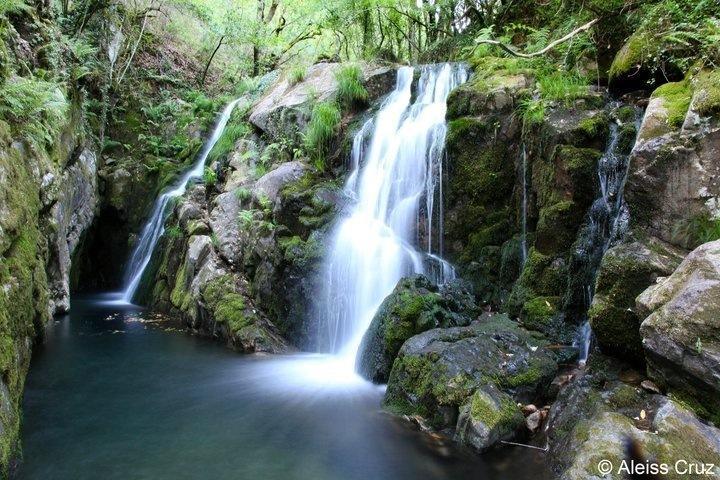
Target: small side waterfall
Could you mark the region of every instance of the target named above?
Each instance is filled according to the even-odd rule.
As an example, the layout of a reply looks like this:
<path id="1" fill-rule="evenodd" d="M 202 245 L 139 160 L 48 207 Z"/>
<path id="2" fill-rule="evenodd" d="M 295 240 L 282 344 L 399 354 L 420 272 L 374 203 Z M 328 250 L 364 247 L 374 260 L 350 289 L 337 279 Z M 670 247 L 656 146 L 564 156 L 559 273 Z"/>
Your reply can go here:
<path id="1" fill-rule="evenodd" d="M 175 185 L 161 194 L 155 202 L 151 215 L 143 229 L 126 268 L 124 285 L 121 300 L 127 303 L 131 303 L 136 292 L 143 274 L 151 258 L 158 241 L 164 231 L 164 225 L 167 214 L 168 206 L 172 200 L 184 194 L 189 182 L 202 176 L 208 155 L 222 134 L 234 109 L 241 99 L 236 99 L 227 105 L 218 120 L 210 137 L 205 143 L 201 152 L 191 169 L 187 171 Z"/>
<path id="2" fill-rule="evenodd" d="M 426 274 L 438 282 L 443 282 L 455 276 L 452 267 L 442 259 L 442 168 L 447 127 L 445 122 L 446 100 L 451 90 L 467 79 L 466 69 L 459 65 L 442 64 L 422 67 L 413 102 L 414 68 L 404 67 L 398 71 L 395 89 L 384 102 L 375 118 L 364 125 L 354 138 L 351 162 L 352 171 L 345 186 L 346 192 L 356 200 L 334 231 L 329 253 L 325 261 L 323 291 L 315 307 L 320 321 L 319 344 L 321 350 L 339 354 L 346 369 L 354 369 L 355 357 L 363 335 L 381 303 L 403 276 L 415 273 Z"/>
<path id="3" fill-rule="evenodd" d="M 610 246 L 621 239 L 627 229 L 629 218 L 629 212 L 624 200 L 623 192 L 629 167 L 629 155 L 619 151 L 618 143 L 619 137 L 619 126 L 613 121 L 610 125 L 610 138 L 605 152 L 598 164 L 598 176 L 600 188 L 599 196 L 595 199 L 588 213 L 586 225 L 580 234 L 572 260 L 571 271 L 580 273 L 575 276 L 575 282 L 571 277 L 571 302 L 580 307 L 580 325 L 574 345 L 579 349 L 579 363 L 584 364 L 588 357 L 591 343 L 592 332 L 587 317 L 587 311 L 592 303 L 597 273 L 603 257 Z"/>

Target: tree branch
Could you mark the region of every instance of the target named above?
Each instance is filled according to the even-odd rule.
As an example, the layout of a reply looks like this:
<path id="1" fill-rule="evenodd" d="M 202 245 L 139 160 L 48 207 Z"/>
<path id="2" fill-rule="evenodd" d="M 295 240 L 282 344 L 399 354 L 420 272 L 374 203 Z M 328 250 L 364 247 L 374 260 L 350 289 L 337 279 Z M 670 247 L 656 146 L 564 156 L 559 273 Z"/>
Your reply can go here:
<path id="1" fill-rule="evenodd" d="M 558 45 L 572 38 L 578 34 L 589 29 L 591 27 L 599 20 L 597 18 L 578 28 L 561 38 L 552 42 L 542 49 L 536 52 L 528 53 L 517 52 L 508 46 L 496 40 L 486 39 L 478 40 L 477 45 L 473 48 L 473 52 L 479 45 L 488 44 L 497 46 L 511 55 L 522 58 L 533 58 L 544 54 Z"/>

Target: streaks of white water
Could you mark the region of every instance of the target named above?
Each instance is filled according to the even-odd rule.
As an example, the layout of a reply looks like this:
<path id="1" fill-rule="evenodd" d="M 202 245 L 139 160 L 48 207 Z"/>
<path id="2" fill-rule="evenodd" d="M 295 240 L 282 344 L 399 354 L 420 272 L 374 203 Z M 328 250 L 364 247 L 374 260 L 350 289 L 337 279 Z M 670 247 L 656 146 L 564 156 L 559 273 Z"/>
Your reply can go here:
<path id="1" fill-rule="evenodd" d="M 237 99 L 227 105 L 218 120 L 210 137 L 206 142 L 198 158 L 191 169 L 185 173 L 175 185 L 160 195 L 154 204 L 151 216 L 143 229 L 126 268 L 125 281 L 121 298 L 122 302 L 131 303 L 136 292 L 143 274 L 150 261 L 157 242 L 164 232 L 164 225 L 167 214 L 168 206 L 172 200 L 184 194 L 189 182 L 202 176 L 208 155 L 222 134 L 234 109 L 241 99 Z"/>
<path id="2" fill-rule="evenodd" d="M 319 343 L 322 350 L 338 354 L 337 358 L 351 375 L 360 341 L 378 307 L 403 276 L 415 273 L 425 273 L 439 283 L 455 276 L 452 267 L 441 258 L 442 216 L 441 190 L 442 164 L 444 157 L 446 100 L 451 90 L 466 80 L 466 70 L 460 65 L 441 64 L 421 68 L 415 102 L 412 101 L 414 70 L 408 66 L 399 70 L 395 89 L 384 102 L 374 120 L 366 123 L 354 139 L 352 154 L 352 170 L 345 189 L 357 199 L 350 211 L 336 227 L 325 267 L 325 278 L 317 312 L 321 322 Z M 426 218 L 425 245 L 419 246 L 418 218 Z"/>

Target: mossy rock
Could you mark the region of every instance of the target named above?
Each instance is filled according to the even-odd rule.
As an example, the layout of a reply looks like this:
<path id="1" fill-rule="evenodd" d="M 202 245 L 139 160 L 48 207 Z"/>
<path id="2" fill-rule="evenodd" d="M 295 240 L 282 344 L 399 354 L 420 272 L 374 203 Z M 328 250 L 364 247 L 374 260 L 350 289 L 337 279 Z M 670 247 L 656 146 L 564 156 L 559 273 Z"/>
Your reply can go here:
<path id="1" fill-rule="evenodd" d="M 536 232 L 535 248 L 540 252 L 547 255 L 552 255 L 567 251 L 575 241 L 579 227 L 582 223 L 585 212 L 580 208 L 576 202 L 569 200 L 563 200 L 552 205 L 541 209 L 540 212 Z"/>
<path id="2" fill-rule="evenodd" d="M 635 298 L 649 286 L 654 284 L 657 278 L 671 274 L 682 259 L 682 252 L 655 239 L 649 239 L 644 243 L 639 241 L 612 247 L 604 256 L 598 271 L 594 298 L 588 316 L 598 345 L 604 351 L 636 363 L 644 363 L 642 340 L 639 332 L 640 322 L 644 319 L 639 317 L 635 307 Z"/>
<path id="3" fill-rule="evenodd" d="M 456 437 L 460 443 L 468 445 L 481 452 L 489 449 L 497 444 L 502 440 L 511 440 L 524 426 L 524 418 L 517 405 L 510 396 L 500 391 L 492 385 L 486 385 L 479 388 L 460 409 L 456 432 Z"/>
<path id="4" fill-rule="evenodd" d="M 357 363 L 357 369 L 360 374 L 371 381 L 382 383 L 387 382 L 392 364 L 404 342 L 409 338 L 424 331 L 434 328 L 466 325 L 470 323 L 477 311 L 471 294 L 465 294 L 470 298 L 463 301 L 453 301 L 453 297 L 444 295 L 425 276 L 413 276 L 401 280 L 390 295 L 385 299 L 375 315 L 360 345 Z M 463 295 L 460 290 L 456 294 Z"/>
<path id="5" fill-rule="evenodd" d="M 692 81 L 696 95 L 693 100 L 693 108 L 700 116 L 716 118 L 720 115 L 720 69 L 710 70 L 702 70 Z"/>
<path id="6" fill-rule="evenodd" d="M 546 341 L 521 328 L 505 315 L 485 315 L 471 326 L 431 330 L 415 336 L 405 342 L 393 365 L 384 402 L 387 408 L 394 412 L 422 415 L 438 428 L 452 426 L 457 420 L 460 406 L 467 403 L 470 396 L 481 386 L 491 384 L 517 401 L 526 402 L 539 400 L 543 397 L 546 386 L 554 376 L 557 368 L 553 354 L 545 349 Z"/>

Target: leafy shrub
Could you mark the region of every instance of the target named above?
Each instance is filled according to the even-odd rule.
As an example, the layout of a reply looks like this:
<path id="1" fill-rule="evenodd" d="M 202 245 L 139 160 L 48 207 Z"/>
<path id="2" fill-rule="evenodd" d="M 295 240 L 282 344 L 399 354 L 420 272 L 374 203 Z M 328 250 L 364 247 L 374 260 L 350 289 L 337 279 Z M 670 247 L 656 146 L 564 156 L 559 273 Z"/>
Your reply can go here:
<path id="1" fill-rule="evenodd" d="M 311 154 L 315 163 L 319 170 L 324 170 L 324 162 L 333 139 L 338 131 L 341 119 L 341 114 L 337 105 L 333 102 L 320 102 L 314 106 L 304 139 L 306 148 Z"/>
<path id="2" fill-rule="evenodd" d="M 25 133 L 30 140 L 40 145 L 50 145 L 65 123 L 68 103 L 63 93 L 57 84 L 50 82 L 28 78 L 16 77 L 7 80 L 0 88 L 0 118 L 7 120 L 16 128 L 16 134 Z"/>
<path id="3" fill-rule="evenodd" d="M 216 184 L 217 180 L 217 175 L 215 171 L 209 167 L 205 167 L 203 174 L 203 180 L 205 184 L 209 186 L 213 186 Z"/>
<path id="4" fill-rule="evenodd" d="M 340 105 L 346 109 L 352 109 L 366 104 L 368 100 L 368 93 L 362 83 L 363 79 L 363 75 L 361 70 L 357 65 L 351 64 L 349 65 L 343 65 L 336 73 L 336 79 L 338 84 L 337 99 Z"/>
<path id="5" fill-rule="evenodd" d="M 293 86 L 301 82 L 305 79 L 306 72 L 306 68 L 302 66 L 296 66 L 289 71 L 288 77 L 288 81 L 292 87 Z"/>

